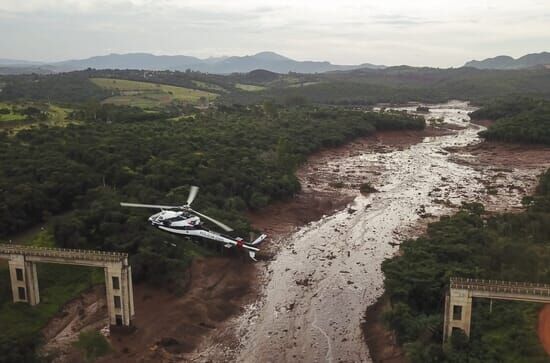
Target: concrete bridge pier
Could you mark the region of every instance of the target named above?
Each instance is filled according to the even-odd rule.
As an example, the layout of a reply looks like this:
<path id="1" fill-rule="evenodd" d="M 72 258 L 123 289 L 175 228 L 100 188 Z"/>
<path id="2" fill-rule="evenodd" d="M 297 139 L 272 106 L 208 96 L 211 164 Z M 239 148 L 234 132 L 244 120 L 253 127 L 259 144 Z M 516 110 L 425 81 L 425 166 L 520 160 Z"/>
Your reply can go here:
<path id="1" fill-rule="evenodd" d="M 449 293 L 446 295 L 445 302 L 444 329 L 445 327 L 444 336 L 444 340 L 451 336 L 454 330 L 461 329 L 469 338 L 470 334 L 472 306 L 472 296 L 468 290 L 456 289 L 450 289 Z"/>
<path id="2" fill-rule="evenodd" d="M 475 279 L 469 278 L 461 278 L 451 277 L 449 291 L 446 295 L 445 300 L 445 307 L 443 339 L 445 341 L 450 337 L 455 329 L 461 329 L 469 338 L 470 332 L 472 309 L 472 298 L 486 298 L 491 300 L 490 309 L 492 309 L 492 299 L 532 302 L 550 304 L 550 285 L 546 284 Z"/>
<path id="3" fill-rule="evenodd" d="M 130 323 L 135 313 L 134 308 L 131 268 L 127 263 L 123 264 L 117 263 L 111 263 L 104 268 L 105 274 L 106 298 L 108 307 L 110 324 L 113 325 L 121 325 L 128 326 Z"/>
<path id="4" fill-rule="evenodd" d="M 40 299 L 36 266 L 35 262 L 26 261 L 24 255 L 11 255 L 9 261 L 8 260 L 13 299 L 14 302 L 26 302 L 33 306 L 39 303 Z"/>
<path id="5" fill-rule="evenodd" d="M 126 253 L 85 250 L 81 250 L 0 244 L 0 259 L 8 259 L 13 298 L 13 302 L 24 302 L 33 305 L 39 304 L 40 300 L 36 263 L 51 263 L 104 268 L 107 303 L 110 325 L 130 326 L 135 313 L 134 306 L 131 270 Z"/>

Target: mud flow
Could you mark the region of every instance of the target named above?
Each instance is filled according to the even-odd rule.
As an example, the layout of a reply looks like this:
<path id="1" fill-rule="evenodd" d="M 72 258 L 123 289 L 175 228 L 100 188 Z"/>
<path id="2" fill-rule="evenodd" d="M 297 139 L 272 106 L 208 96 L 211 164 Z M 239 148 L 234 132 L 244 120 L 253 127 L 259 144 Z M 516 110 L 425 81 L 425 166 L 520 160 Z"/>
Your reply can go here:
<path id="1" fill-rule="evenodd" d="M 426 119 L 441 118 L 448 132 L 428 137 L 411 146 L 390 147 L 381 143 L 350 152 L 336 152 L 320 161 L 312 171 L 301 175 L 303 186 L 312 190 L 326 190 L 337 178 L 340 194 L 352 195 L 350 204 L 338 211 L 309 224 L 278 240 L 274 260 L 256 266 L 262 271 L 260 298 L 246 308 L 245 313 L 233 320 L 228 328 L 236 338 L 237 344 L 231 348 L 222 344 L 210 345 L 194 357 L 198 361 L 220 360 L 246 362 L 354 362 L 371 361 L 361 327 L 367 306 L 372 305 L 383 292 L 382 261 L 394 255 L 404 239 L 418 235 L 427 222 L 455 210 L 463 202 L 479 201 L 496 211 L 505 208 L 521 208 L 521 197 L 531 191 L 543 166 L 531 165 L 523 169 L 510 164 L 505 168 L 478 161 L 481 153 L 475 154 L 470 149 L 481 142 L 476 134 L 485 127 L 469 123 L 468 113 L 474 109 L 464 102 L 451 102 L 431 107 Z M 378 192 L 362 196 L 357 186 L 368 181 Z M 416 105 L 397 109 L 414 112 Z"/>
<path id="2" fill-rule="evenodd" d="M 437 126 L 421 131 L 380 132 L 338 148 L 321 151 L 308 159 L 297 173 L 304 190 L 292 200 L 273 204 L 264 210 L 249 216 L 255 227 L 269 234 L 271 240 L 262 245 L 261 262 L 253 264 L 236 256 L 196 260 L 185 278 L 191 283 L 181 296 L 167 290 L 135 285 L 136 329 L 129 335 L 111 334 L 109 338 L 114 351 L 98 361 L 109 362 L 366 362 L 371 360 L 365 339 L 388 345 L 387 339 L 364 337 L 365 310 L 383 294 L 382 261 L 396 254 L 402 241 L 420 234 L 429 221 L 454 211 L 465 201 L 481 201 L 492 211 L 521 209 L 521 197 L 533 191 L 538 173 L 550 165 L 550 149 L 482 143 L 477 134 L 485 126 L 470 124 L 468 114 L 473 108 L 463 102 L 452 102 L 431 107 L 426 119 L 443 119 Z M 43 330 L 46 342 L 44 351 L 56 355 L 55 362 L 69 362 L 83 360 L 72 345 L 80 331 L 104 327 L 107 323 L 104 295 L 100 287 L 66 305 L 63 312 Z M 369 183 L 376 191 L 363 195 L 358 191 L 363 183 Z M 418 105 L 397 109 L 414 112 Z"/>

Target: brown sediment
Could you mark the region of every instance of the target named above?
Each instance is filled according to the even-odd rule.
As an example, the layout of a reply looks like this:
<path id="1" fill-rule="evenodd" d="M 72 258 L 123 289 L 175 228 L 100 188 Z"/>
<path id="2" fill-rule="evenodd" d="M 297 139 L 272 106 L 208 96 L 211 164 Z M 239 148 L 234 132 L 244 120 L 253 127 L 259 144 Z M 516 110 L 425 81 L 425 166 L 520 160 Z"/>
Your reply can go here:
<path id="1" fill-rule="evenodd" d="M 135 329 L 129 333 L 113 332 L 109 338 L 114 352 L 108 356 L 97 361 L 100 362 L 157 362 L 181 360 L 196 347 L 201 338 L 217 328 L 227 318 L 239 312 L 244 304 L 249 303 L 246 299 L 255 289 L 254 266 L 244 259 L 234 258 L 213 257 L 195 259 L 187 272 L 188 276 L 182 277 L 190 282 L 186 291 L 180 295 L 165 288 L 160 288 L 149 285 L 135 285 L 134 296 L 136 313 L 134 323 Z"/>
<path id="2" fill-rule="evenodd" d="M 489 187 L 497 185 L 501 194 L 506 189 L 515 188 L 514 192 L 526 195 L 532 193 L 536 185 L 536 177 L 540 170 L 550 167 L 550 147 L 537 145 L 491 142 L 486 141 L 464 147 L 445 148 L 451 153 L 455 154 L 451 159 L 458 163 L 468 165 L 480 170 L 488 170 L 492 172 L 486 174 L 487 179 L 479 182 Z M 366 318 L 363 329 L 373 362 L 402 363 L 409 362 L 404 353 L 402 348 L 397 342 L 395 334 L 391 331 L 383 321 L 383 313 L 390 308 L 389 298 L 386 293 L 367 309 Z M 544 307 L 539 313 L 538 330 L 539 339 L 545 350 L 550 356 L 550 304 Z M 484 204 L 492 212 L 514 211 L 523 210 L 523 208 L 514 208 L 501 203 L 493 204 L 487 199 Z M 519 182 L 514 176 L 521 175 L 525 178 L 524 188 L 511 184 Z M 421 235 L 427 225 L 419 225 L 419 229 L 412 235 Z M 486 126 L 491 125 L 491 121 L 474 123 Z M 497 184 L 499 180 L 508 180 L 508 185 Z M 515 174 L 511 173 L 515 168 Z"/>
<path id="3" fill-rule="evenodd" d="M 324 216 L 341 209 L 351 202 L 357 194 L 360 184 L 374 178 L 379 174 L 379 170 L 375 169 L 358 171 L 351 175 L 331 164 L 331 161 L 339 160 L 342 156 L 353 156 L 368 152 L 390 152 L 397 149 L 402 149 L 421 142 L 426 137 L 432 137 L 453 134 L 452 130 L 445 128 L 428 127 L 423 130 L 379 131 L 372 135 L 360 138 L 339 147 L 322 150 L 310 156 L 297 172 L 297 176 L 302 186 L 302 191 L 289 200 L 274 202 L 262 210 L 251 213 L 247 216 L 253 227 L 266 233 L 272 238 L 282 238 L 293 230 L 310 222 L 318 220 Z M 347 181 L 340 189 L 335 187 L 330 184 L 343 179 Z"/>
<path id="4" fill-rule="evenodd" d="M 390 300 L 385 292 L 375 303 L 367 308 L 365 317 L 365 321 L 362 326 L 365 337 L 373 363 L 408 363 L 409 361 L 405 354 L 402 347 L 398 344 L 396 335 L 392 330 L 388 329 L 383 320 L 384 313 L 390 309 Z"/>
<path id="5" fill-rule="evenodd" d="M 467 153 L 476 157 L 471 160 L 471 165 L 490 166 L 504 168 L 522 168 L 526 169 L 535 168 L 539 169 L 545 166 L 550 166 L 550 147 L 542 145 L 533 145 L 513 143 L 505 143 L 499 142 L 485 141 L 480 143 L 460 148 L 448 148 L 447 150 L 454 153 Z"/>
<path id="6" fill-rule="evenodd" d="M 184 279 L 189 279 L 189 285 L 181 297 L 166 289 L 141 284 L 134 287 L 136 315 L 134 322 L 136 329 L 130 333 L 113 332 L 109 338 L 114 351 L 97 362 L 152 362 L 188 359 L 190 354 L 208 336 L 208 344 L 220 344 L 228 347 L 235 346 L 238 342 L 234 335 L 224 332 L 221 328 L 227 319 L 239 313 L 243 306 L 257 299 L 257 268 L 247 260 L 232 256 L 201 259 L 195 260 Z M 247 215 L 254 227 L 268 234 L 271 240 L 277 240 L 287 235 L 297 228 L 343 208 L 357 195 L 359 184 L 376 177 L 378 170 L 365 170 L 352 176 L 331 166 L 331 162 L 346 155 L 355 155 L 367 151 L 388 152 L 421 142 L 425 138 L 453 133 L 447 129 L 428 128 L 421 131 L 386 131 L 356 140 L 341 147 L 319 151 L 311 156 L 296 173 L 304 189 L 292 199 L 273 203 L 262 210 Z M 100 329 L 108 324 L 103 289 L 97 289 L 68 303 L 63 309 L 42 331 L 46 339 L 45 351 L 59 353 L 56 362 L 68 362 L 79 356 L 72 344 L 83 329 Z M 344 178 L 349 182 L 341 188 L 332 187 L 330 183 Z M 276 251 L 276 244 L 269 243 L 264 250 Z M 93 314 L 86 314 L 92 307 L 96 307 Z"/>
<path id="7" fill-rule="evenodd" d="M 187 359 L 200 343 L 217 344 L 230 347 L 239 343 L 233 334 L 224 334 L 223 325 L 227 319 L 239 313 L 243 306 L 257 299 L 257 267 L 245 260 L 232 257 L 228 258 L 220 257 L 195 260 L 188 272 L 190 284 L 185 292 L 180 296 L 164 289 L 143 285 L 136 285 L 134 290 L 136 312 L 135 331 L 127 335 L 114 332 L 110 337 L 114 352 L 100 362 L 169 361 L 175 359 Z M 439 128 L 428 128 L 421 131 L 386 131 L 362 138 L 337 148 L 323 150 L 309 157 L 307 162 L 298 170 L 297 175 L 303 187 L 303 191 L 290 200 L 274 203 L 263 210 L 249 215 L 252 224 L 258 229 L 269 234 L 272 240 L 280 239 L 299 227 L 343 208 L 358 194 L 358 188 L 361 183 L 375 179 L 380 171 L 376 169 L 356 171 L 339 169 L 337 163 L 342 157 L 357 155 L 368 151 L 382 153 L 405 148 L 420 142 L 425 138 L 450 134 L 455 131 Z M 71 327 L 63 329 L 68 333 L 65 341 L 75 340 L 81 328 L 90 324 L 84 324 L 85 315 L 74 316 L 74 308 L 70 303 L 61 315 L 65 315 L 64 321 L 70 320 Z M 51 342 L 56 342 L 56 334 L 50 334 L 59 328 L 60 323 L 51 323 L 44 331 Z M 337 188 L 331 183 L 345 179 L 347 184 Z M 69 359 L 75 355 L 69 346 L 64 357 Z M 106 323 L 106 313 L 97 319 L 100 325 Z M 265 246 L 272 252 L 278 247 L 272 243 Z M 97 294 L 97 301 L 103 301 L 104 297 Z"/>
<path id="8" fill-rule="evenodd" d="M 495 122 L 494 120 L 484 119 L 482 120 L 472 120 L 471 123 L 482 126 L 487 127 L 487 128 L 494 124 Z"/>
<path id="9" fill-rule="evenodd" d="M 99 330 L 105 327 L 108 323 L 107 310 L 105 298 L 105 289 L 103 285 L 97 285 L 84 292 L 79 296 L 65 304 L 60 312 L 53 317 L 42 331 L 42 335 L 46 343 L 41 349 L 41 354 L 46 355 L 60 356 L 53 362 L 74 361 L 84 360 L 72 345 L 77 338 L 80 331 Z"/>
<path id="10" fill-rule="evenodd" d="M 539 313 L 538 322 L 538 336 L 541 343 L 546 352 L 550 355 L 550 304 L 546 304 Z"/>

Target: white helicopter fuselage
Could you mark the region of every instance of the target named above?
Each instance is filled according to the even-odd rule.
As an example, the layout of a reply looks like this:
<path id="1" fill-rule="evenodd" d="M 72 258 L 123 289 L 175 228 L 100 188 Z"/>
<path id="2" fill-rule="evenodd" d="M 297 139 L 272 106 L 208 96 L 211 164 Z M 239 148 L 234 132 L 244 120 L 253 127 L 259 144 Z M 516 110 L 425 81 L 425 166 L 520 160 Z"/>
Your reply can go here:
<path id="1" fill-rule="evenodd" d="M 256 246 L 260 244 L 267 236 L 263 234 L 250 243 L 246 243 L 242 238 L 235 238 L 218 233 L 207 229 L 203 227 L 200 217 L 202 217 L 218 226 L 226 231 L 231 232 L 233 229 L 219 221 L 195 210 L 190 207 L 198 192 L 199 188 L 196 186 L 191 186 L 187 201 L 184 205 L 176 206 L 149 204 L 121 202 L 120 205 L 124 207 L 134 207 L 141 208 L 160 209 L 160 212 L 150 216 L 148 220 L 154 226 L 162 230 L 175 234 L 200 237 L 223 243 L 225 247 L 230 248 L 236 246 L 247 250 L 251 258 L 255 260 L 255 253 L 260 250 Z"/>
<path id="2" fill-rule="evenodd" d="M 210 230 L 203 228 L 199 217 L 184 211 L 178 211 L 164 210 L 149 217 L 149 220 L 152 225 L 164 231 L 175 234 L 200 237 L 209 239 L 224 243 L 227 248 L 235 247 L 235 246 L 249 250 L 249 254 L 254 260 L 254 253 L 260 250 L 252 245 L 259 244 L 266 236 L 262 235 L 251 244 L 246 243 L 243 239 L 238 238 L 234 239 Z"/>

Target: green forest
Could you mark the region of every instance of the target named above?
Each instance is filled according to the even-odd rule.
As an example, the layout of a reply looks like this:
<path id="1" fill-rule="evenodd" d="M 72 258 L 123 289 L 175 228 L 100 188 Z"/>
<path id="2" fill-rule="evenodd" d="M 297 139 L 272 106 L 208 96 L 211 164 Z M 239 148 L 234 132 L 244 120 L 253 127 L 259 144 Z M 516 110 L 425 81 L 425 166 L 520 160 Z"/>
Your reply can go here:
<path id="1" fill-rule="evenodd" d="M 19 99 L 36 100 L 61 103 L 84 103 L 104 100 L 114 95 L 112 90 L 104 89 L 91 82 L 89 78 L 113 78 L 183 87 L 218 94 L 217 102 L 229 105 L 236 104 L 259 104 L 267 100 L 282 104 L 310 103 L 317 104 L 360 105 L 372 106 L 377 103 L 402 103 L 410 101 L 431 102 L 442 102 L 452 99 L 469 100 L 477 104 L 487 104 L 498 98 L 537 97 L 550 100 L 550 72 L 545 69 L 513 70 L 508 71 L 480 70 L 471 68 L 443 69 L 400 66 L 380 70 L 372 69 L 360 69 L 344 72 L 330 72 L 318 74 L 279 74 L 259 69 L 248 73 L 236 73 L 226 76 L 189 71 L 185 72 L 129 70 L 87 70 L 47 75 L 22 75 L 0 76 L 0 84 L 4 84 L 0 97 L 0 101 L 11 101 Z"/>
<path id="2" fill-rule="evenodd" d="M 491 103 L 472 113 L 471 118 L 479 120 L 483 119 L 495 121 L 487 130 L 481 132 L 479 135 L 488 140 L 496 141 L 541 144 L 550 145 L 550 102 L 546 100 L 529 98 L 520 98 L 503 100 Z"/>
<path id="3" fill-rule="evenodd" d="M 362 70 L 303 75 L 291 73 L 282 75 L 260 70 L 244 74 L 218 75 L 189 72 L 122 70 L 89 70 L 47 75 L 29 74 L 0 77 L 0 117 L 4 121 L 0 128 L 0 238 L 5 241 L 30 228 L 47 224 L 46 230 L 30 243 L 71 248 L 85 248 L 129 252 L 135 282 L 168 283 L 177 293 L 182 273 L 194 257 L 217 253 L 189 240 L 152 229 L 146 220 L 152 211 L 121 209 L 120 201 L 148 203 L 177 204 L 185 202 L 191 184 L 201 188 L 193 207 L 235 228 L 235 235 L 248 236 L 251 228 L 244 213 L 260 209 L 273 201 L 293 197 L 301 188 L 294 171 L 311 153 L 324 148 L 337 146 L 377 130 L 424 129 L 425 119 L 399 112 L 366 112 L 374 103 L 439 102 L 451 99 L 467 99 L 484 106 L 472 114 L 473 119 L 492 119 L 496 122 L 480 135 L 489 140 L 550 144 L 550 72 L 538 69 L 506 72 L 465 69 L 440 70 L 427 68 L 391 67 L 385 70 Z M 524 199 L 528 209 L 522 214 L 485 215 L 482 205 L 466 204 L 459 213 L 430 225 L 426 236 L 403 243 L 403 255 L 384 264 L 387 288 L 394 308 L 386 317 L 413 361 L 490 362 L 505 354 L 510 362 L 545 361 L 533 330 L 537 306 L 526 304 L 495 304 L 496 314 L 489 314 L 485 306 L 475 306 L 473 338 L 469 343 L 458 337 L 441 348 L 442 297 L 450 275 L 550 282 L 548 243 L 550 239 L 550 173 L 545 173 L 535 196 Z M 35 310 L 24 304 L 11 304 L 7 271 L 0 283 L 0 362 L 36 361 L 35 347 L 40 343 L 39 329 L 65 302 L 102 280 L 94 270 L 63 266 L 44 266 L 46 279 L 40 282 L 44 301 Z M 137 81 L 179 87 L 215 94 L 215 105 L 200 101 L 201 108 L 171 94 L 173 88 L 163 87 L 169 98 L 158 103 L 146 93 L 147 103 L 109 104 L 107 98 L 131 96 L 132 91 L 105 88 L 89 79 Z"/>
<path id="4" fill-rule="evenodd" d="M 236 235 L 247 237 L 250 227 L 244 216 L 246 211 L 264 207 L 271 201 L 290 197 L 301 189 L 294 172 L 297 166 L 309 154 L 322 148 L 335 146 L 360 136 L 387 129 L 422 129 L 425 125 L 424 119 L 400 113 L 368 113 L 329 107 L 306 107 L 284 108 L 268 103 L 260 106 L 221 106 L 217 109 L 174 118 L 162 113 L 152 114 L 134 108 L 108 105 L 81 108 L 75 112 L 84 122 L 63 127 L 38 127 L 11 135 L 0 133 L 0 192 L 3 202 L 0 208 L 0 235 L 6 239 L 13 234 L 45 221 L 50 221 L 54 244 L 59 247 L 124 251 L 130 253 L 134 281 L 175 284 L 194 256 L 212 253 L 184 239 L 151 228 L 146 220 L 152 211 L 122 209 L 119 205 L 120 201 L 169 204 L 180 204 L 186 200 L 190 185 L 198 185 L 202 189 L 193 207 L 234 227 Z M 11 329 L 0 333 L 0 353 L 23 360 L 37 335 L 39 325 L 34 324 L 19 334 Z M 63 296 L 69 298 L 93 281 L 92 271 L 68 270 L 57 271 L 62 276 L 61 283 L 74 289 L 64 290 Z M 7 292 L 0 308 L 0 318 L 15 315 L 25 320 L 26 307 L 13 308 L 9 300 L 9 281 L 0 281 L 0 290 Z M 41 315 L 40 322 L 56 312 L 62 302 L 57 300 Z"/>

